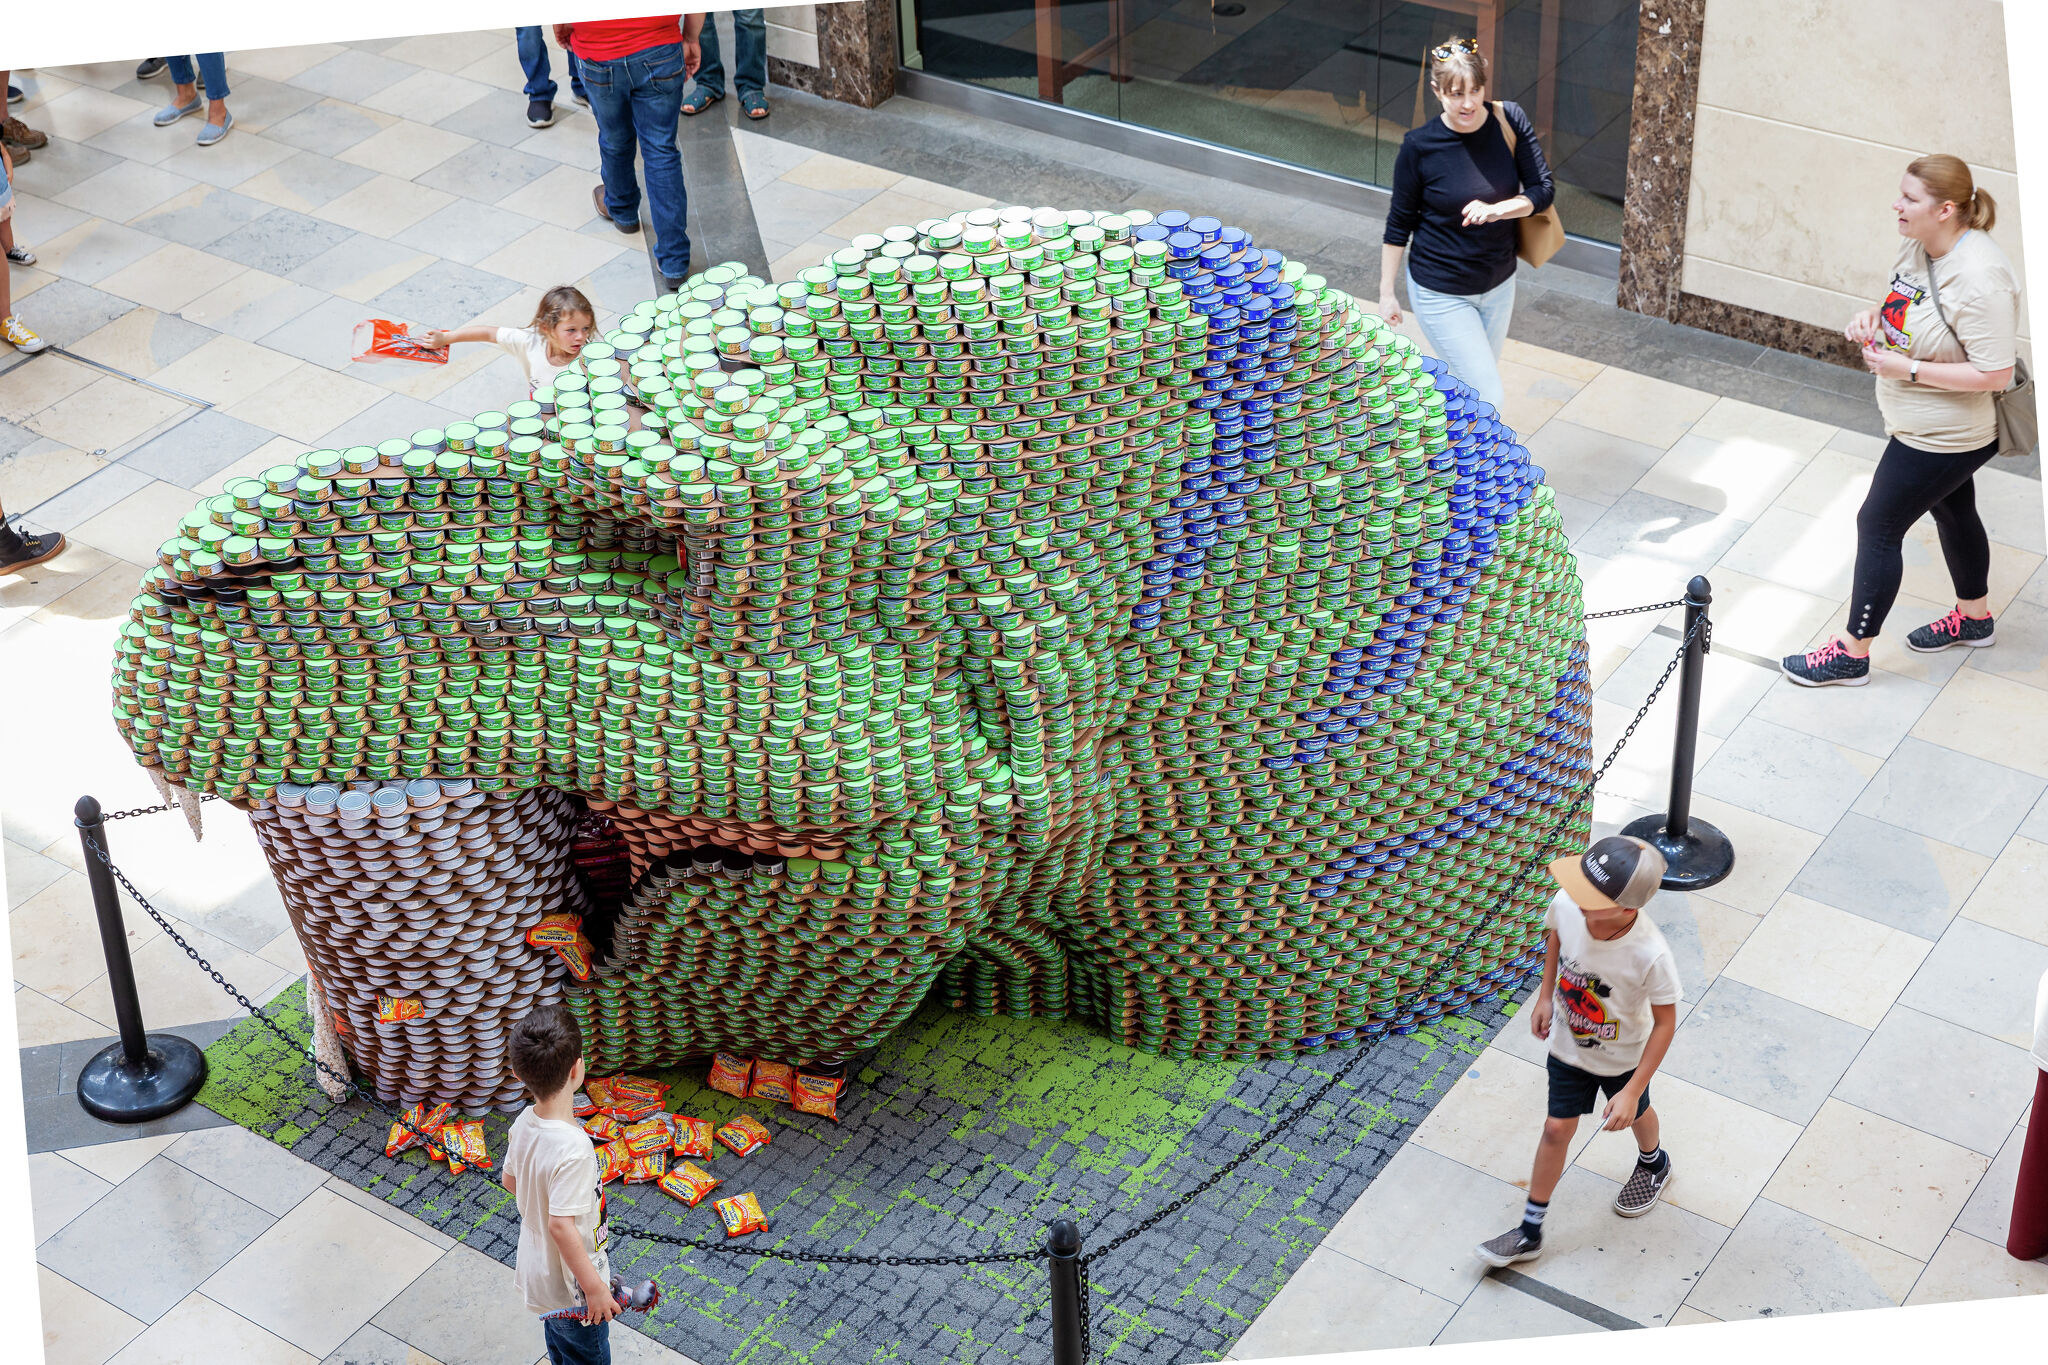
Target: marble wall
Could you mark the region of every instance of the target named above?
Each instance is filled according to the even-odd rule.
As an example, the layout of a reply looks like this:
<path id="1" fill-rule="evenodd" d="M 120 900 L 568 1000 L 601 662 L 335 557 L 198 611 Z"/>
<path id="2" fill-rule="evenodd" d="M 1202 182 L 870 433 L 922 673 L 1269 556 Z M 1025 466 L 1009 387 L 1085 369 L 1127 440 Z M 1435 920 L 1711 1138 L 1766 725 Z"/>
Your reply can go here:
<path id="1" fill-rule="evenodd" d="M 792 64 L 816 68 L 819 64 L 819 49 L 817 37 L 816 6 L 812 4 L 765 7 L 765 16 L 767 25 L 767 48 L 770 59 L 779 58 Z"/>
<path id="2" fill-rule="evenodd" d="M 814 5 L 793 7 L 811 12 L 814 62 L 807 64 L 776 55 L 771 44 L 769 70 L 772 81 L 820 96 L 871 108 L 894 95 L 895 73 L 899 63 L 898 38 L 898 0 L 822 0 Z"/>
<path id="3" fill-rule="evenodd" d="M 1643 0 L 1620 301 L 1637 311 L 1854 366 L 1858 361 L 1839 331 L 1850 314 L 1877 301 L 1899 243 L 1890 206 L 1906 163 L 1928 151 L 1962 156 L 2000 205 L 1995 236 L 2024 273 L 2001 3 L 1990 0 L 1767 0 Z"/>

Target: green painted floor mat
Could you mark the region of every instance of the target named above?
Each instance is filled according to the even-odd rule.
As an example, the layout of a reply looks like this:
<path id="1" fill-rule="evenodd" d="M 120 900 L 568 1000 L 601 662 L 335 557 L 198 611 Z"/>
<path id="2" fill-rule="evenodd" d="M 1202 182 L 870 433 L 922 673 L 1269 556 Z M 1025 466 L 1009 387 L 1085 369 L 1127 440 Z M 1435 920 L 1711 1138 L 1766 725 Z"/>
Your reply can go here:
<path id="1" fill-rule="evenodd" d="M 754 1190 L 775 1223 L 748 1245 L 882 1256 L 1018 1250 L 1039 1245 L 1050 1219 L 1073 1217 L 1097 1245 L 1200 1182 L 1352 1058 L 1349 1052 L 1258 1065 L 1176 1062 L 1131 1051 L 1078 1024 L 976 1018 L 929 1006 L 860 1063 L 838 1124 L 708 1090 L 700 1069 L 672 1073 L 671 1108 L 713 1120 L 752 1111 L 773 1129 L 774 1143 L 746 1159 L 723 1153 L 707 1165 L 725 1181 L 717 1196 Z M 1096 1358 L 1122 1365 L 1169 1365 L 1225 1353 L 1481 1049 L 1503 1016 L 1496 1010 L 1381 1043 L 1334 1093 L 1287 1134 L 1185 1210 L 1096 1264 L 1093 1283 Z M 609 1187 L 615 1267 L 660 1282 L 665 1299 L 652 1314 L 621 1319 L 707 1365 L 904 1361 L 1035 1362 L 1047 1358 L 1047 1283 L 1038 1261 L 966 1267 L 813 1266 L 678 1250 L 630 1237 L 634 1225 L 700 1238 L 717 1229 L 709 1204 L 689 1210 L 651 1185 Z M 358 1102 L 334 1107 L 315 1088 L 304 1052 L 247 1020 L 207 1050 L 212 1073 L 201 1103 L 475 1248 L 509 1263 L 517 1244 L 516 1209 L 490 1177 L 452 1177 L 417 1151 L 385 1158 L 386 1120 Z M 267 1008 L 296 1037 L 309 1030 L 299 985 Z M 506 1117 L 487 1121 L 491 1153 L 503 1153 Z"/>

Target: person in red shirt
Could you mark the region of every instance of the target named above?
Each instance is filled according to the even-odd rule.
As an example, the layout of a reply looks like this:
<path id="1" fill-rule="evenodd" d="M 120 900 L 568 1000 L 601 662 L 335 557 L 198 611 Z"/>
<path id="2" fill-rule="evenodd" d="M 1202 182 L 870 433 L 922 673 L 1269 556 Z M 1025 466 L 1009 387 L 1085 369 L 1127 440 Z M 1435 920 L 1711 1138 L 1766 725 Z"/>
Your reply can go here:
<path id="1" fill-rule="evenodd" d="M 598 121 L 602 182 L 593 188 L 593 206 L 623 232 L 639 232 L 641 191 L 633 166 L 635 142 L 645 174 L 648 213 L 655 235 L 654 258 L 668 291 L 674 292 L 690 272 L 691 248 L 686 229 L 687 194 L 676 136 L 684 85 L 699 64 L 702 15 L 672 15 L 555 25 L 556 40 L 575 56 L 592 113 Z"/>

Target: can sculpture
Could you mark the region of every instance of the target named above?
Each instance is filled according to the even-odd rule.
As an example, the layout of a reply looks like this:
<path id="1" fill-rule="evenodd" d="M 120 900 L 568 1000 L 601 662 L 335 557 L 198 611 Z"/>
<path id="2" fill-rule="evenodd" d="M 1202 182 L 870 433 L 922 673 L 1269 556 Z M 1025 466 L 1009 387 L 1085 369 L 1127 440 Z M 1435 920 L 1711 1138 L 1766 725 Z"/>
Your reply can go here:
<path id="1" fill-rule="evenodd" d="M 593 1070 L 664 1065 L 718 1050 L 790 1060 L 840 1060 L 878 1041 L 929 997 L 982 1014 L 1087 1018 L 1129 1046 L 1181 1058 L 1250 1059 L 1324 1050 L 1464 1009 L 1527 972 L 1545 895 L 1534 879 L 1510 885 L 1590 766 L 1580 589 L 1548 488 L 1493 410 L 1348 295 L 1212 217 L 979 209 L 866 237 L 779 286 L 725 264 L 636 309 L 531 401 L 372 447 L 312 451 L 203 501 L 164 545 L 121 638 L 115 674 L 118 725 L 141 762 L 171 788 L 214 792 L 251 814 L 331 1021 L 355 1068 L 390 1100 L 514 1105 L 503 1038 L 536 1003 L 566 1001 L 583 1024 Z"/>

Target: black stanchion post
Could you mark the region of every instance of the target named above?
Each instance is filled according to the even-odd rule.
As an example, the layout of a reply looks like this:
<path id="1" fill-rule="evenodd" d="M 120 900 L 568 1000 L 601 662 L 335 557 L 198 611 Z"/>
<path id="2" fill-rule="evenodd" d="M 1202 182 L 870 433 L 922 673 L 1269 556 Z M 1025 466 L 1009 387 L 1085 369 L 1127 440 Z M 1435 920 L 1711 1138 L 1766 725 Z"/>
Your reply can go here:
<path id="1" fill-rule="evenodd" d="M 204 1055 L 192 1042 L 172 1034 L 146 1034 L 141 1015 L 118 891 L 106 855 L 104 823 L 99 803 L 89 795 L 76 802 L 74 823 L 80 831 L 87 877 L 94 902 L 120 1038 L 88 1061 L 78 1077 L 77 1092 L 82 1107 L 96 1118 L 116 1123 L 142 1123 L 169 1115 L 186 1105 L 201 1088 L 207 1075 Z"/>
<path id="2" fill-rule="evenodd" d="M 1076 1223 L 1062 1219 L 1051 1223 L 1046 1240 L 1051 1296 L 1053 1365 L 1082 1365 L 1083 1359 L 1079 1256 L 1082 1237 Z"/>
<path id="3" fill-rule="evenodd" d="M 1624 828 L 1622 833 L 1647 840 L 1665 855 L 1667 866 L 1662 885 L 1665 889 L 1687 891 L 1706 889 L 1725 879 L 1733 869 L 1735 854 L 1728 836 L 1710 823 L 1694 817 L 1690 811 L 1705 657 L 1708 651 L 1709 609 L 1712 600 L 1710 582 L 1703 576 L 1696 576 L 1688 583 L 1684 632 L 1687 643 L 1679 672 L 1679 690 L 1667 813 L 1640 818 Z"/>

